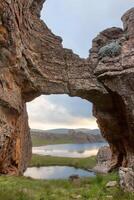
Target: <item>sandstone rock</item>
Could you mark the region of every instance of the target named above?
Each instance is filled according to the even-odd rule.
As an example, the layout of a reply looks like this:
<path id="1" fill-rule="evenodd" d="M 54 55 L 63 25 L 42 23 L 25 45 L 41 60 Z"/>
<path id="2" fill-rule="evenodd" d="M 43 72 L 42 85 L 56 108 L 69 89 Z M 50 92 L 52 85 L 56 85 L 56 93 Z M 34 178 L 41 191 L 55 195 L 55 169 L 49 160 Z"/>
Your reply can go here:
<path id="1" fill-rule="evenodd" d="M 108 173 L 110 169 L 111 156 L 111 152 L 110 147 L 106 146 L 102 147 L 101 147 L 98 152 L 97 155 L 97 165 L 92 169 L 96 172 L 103 173 Z"/>
<path id="2" fill-rule="evenodd" d="M 113 28 L 107 29 L 100 33 L 93 41 L 93 45 L 88 58 L 84 60 L 70 50 L 62 48 L 62 39 L 51 32 L 46 25 L 40 18 L 40 12 L 45 0 L 14 0 L 10 1 L 5 0 L 1 0 L 0 7 L 0 173 L 10 174 L 22 174 L 26 168 L 31 155 L 31 146 L 26 107 L 26 102 L 30 101 L 42 94 L 67 94 L 71 96 L 78 96 L 93 103 L 93 113 L 96 118 L 102 134 L 109 143 L 112 154 L 110 168 L 113 169 L 121 166 L 126 167 L 130 167 L 134 166 L 134 150 L 133 146 L 134 140 L 134 91 L 133 87 L 134 83 L 134 8 L 131 9 L 122 17 L 124 29 L 118 28 Z M 119 42 L 121 47 L 120 53 L 110 57 L 99 58 L 99 50 L 113 41 Z"/>
<path id="3" fill-rule="evenodd" d="M 109 147 L 110 146 L 103 146 L 105 147 L 101 147 L 98 152 L 97 155 L 97 159 L 98 163 L 101 163 L 106 162 L 111 160 L 111 151 Z"/>
<path id="4" fill-rule="evenodd" d="M 131 168 L 124 168 L 122 166 L 119 170 L 120 183 L 120 187 L 121 186 L 123 190 L 130 192 L 134 192 L 134 170 Z"/>

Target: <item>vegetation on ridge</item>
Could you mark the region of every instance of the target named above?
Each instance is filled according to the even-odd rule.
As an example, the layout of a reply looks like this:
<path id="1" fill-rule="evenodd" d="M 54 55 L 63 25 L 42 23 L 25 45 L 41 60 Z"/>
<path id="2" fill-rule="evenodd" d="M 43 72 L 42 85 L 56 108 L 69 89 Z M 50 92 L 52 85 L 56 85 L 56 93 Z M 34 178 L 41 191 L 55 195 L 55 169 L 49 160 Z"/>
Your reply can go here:
<path id="1" fill-rule="evenodd" d="M 100 58 L 107 57 L 105 56 L 112 57 L 120 55 L 121 51 L 121 46 L 118 41 L 112 41 L 111 43 L 107 44 L 104 46 L 100 48 L 99 53 Z"/>

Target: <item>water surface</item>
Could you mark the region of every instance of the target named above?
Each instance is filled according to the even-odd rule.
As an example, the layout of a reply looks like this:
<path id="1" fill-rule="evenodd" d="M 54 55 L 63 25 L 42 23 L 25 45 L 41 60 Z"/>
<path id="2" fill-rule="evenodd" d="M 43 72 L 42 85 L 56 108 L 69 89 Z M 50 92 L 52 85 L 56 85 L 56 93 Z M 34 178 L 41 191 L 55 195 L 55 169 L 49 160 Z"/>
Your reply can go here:
<path id="1" fill-rule="evenodd" d="M 92 156 L 97 154 L 99 148 L 103 146 L 107 145 L 107 143 L 99 142 L 101 143 L 95 143 L 77 144 L 63 144 L 53 145 L 49 145 L 38 147 L 33 147 L 33 149 L 32 150 L 34 154 L 45 155 L 53 156 L 64 157 L 80 158 L 84 158 Z"/>
<path id="2" fill-rule="evenodd" d="M 28 168 L 24 174 L 24 176 L 29 177 L 36 179 L 44 179 L 48 180 L 53 179 L 66 179 L 70 177 L 68 176 L 75 175 L 79 175 L 79 177 L 92 177 L 96 175 L 92 172 L 87 171 L 82 169 L 77 169 L 73 167 L 63 166 L 51 166 L 49 167 L 38 167 L 40 168 L 34 167 Z"/>

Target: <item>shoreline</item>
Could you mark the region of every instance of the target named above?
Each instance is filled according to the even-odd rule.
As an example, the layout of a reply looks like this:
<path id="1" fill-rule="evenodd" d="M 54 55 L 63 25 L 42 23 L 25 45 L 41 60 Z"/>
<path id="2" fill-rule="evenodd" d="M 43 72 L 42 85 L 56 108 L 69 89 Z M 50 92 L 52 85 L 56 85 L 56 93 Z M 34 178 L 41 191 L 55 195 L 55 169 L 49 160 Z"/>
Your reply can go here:
<path id="1" fill-rule="evenodd" d="M 94 172 L 93 168 L 96 164 L 96 156 L 91 156 L 87 158 L 76 158 L 60 157 L 50 156 L 46 156 L 35 154 L 33 154 L 32 157 L 31 161 L 28 167 L 43 167 L 47 166 L 45 167 L 52 166 L 69 166 L 71 167 L 83 169 L 91 172 Z"/>

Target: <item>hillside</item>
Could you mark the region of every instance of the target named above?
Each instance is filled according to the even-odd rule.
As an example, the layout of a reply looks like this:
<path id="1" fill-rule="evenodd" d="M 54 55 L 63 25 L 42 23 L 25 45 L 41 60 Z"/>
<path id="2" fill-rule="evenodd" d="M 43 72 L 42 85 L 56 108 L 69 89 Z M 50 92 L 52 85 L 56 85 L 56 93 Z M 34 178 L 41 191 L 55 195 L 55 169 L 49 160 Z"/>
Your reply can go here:
<path id="1" fill-rule="evenodd" d="M 74 143 L 88 143 L 99 142 L 103 142 L 105 141 L 103 137 L 101 135 L 98 129 L 93 130 L 87 129 L 53 129 L 51 130 L 31 130 L 31 134 L 33 146 L 39 146 L 49 144 L 57 144 Z"/>

